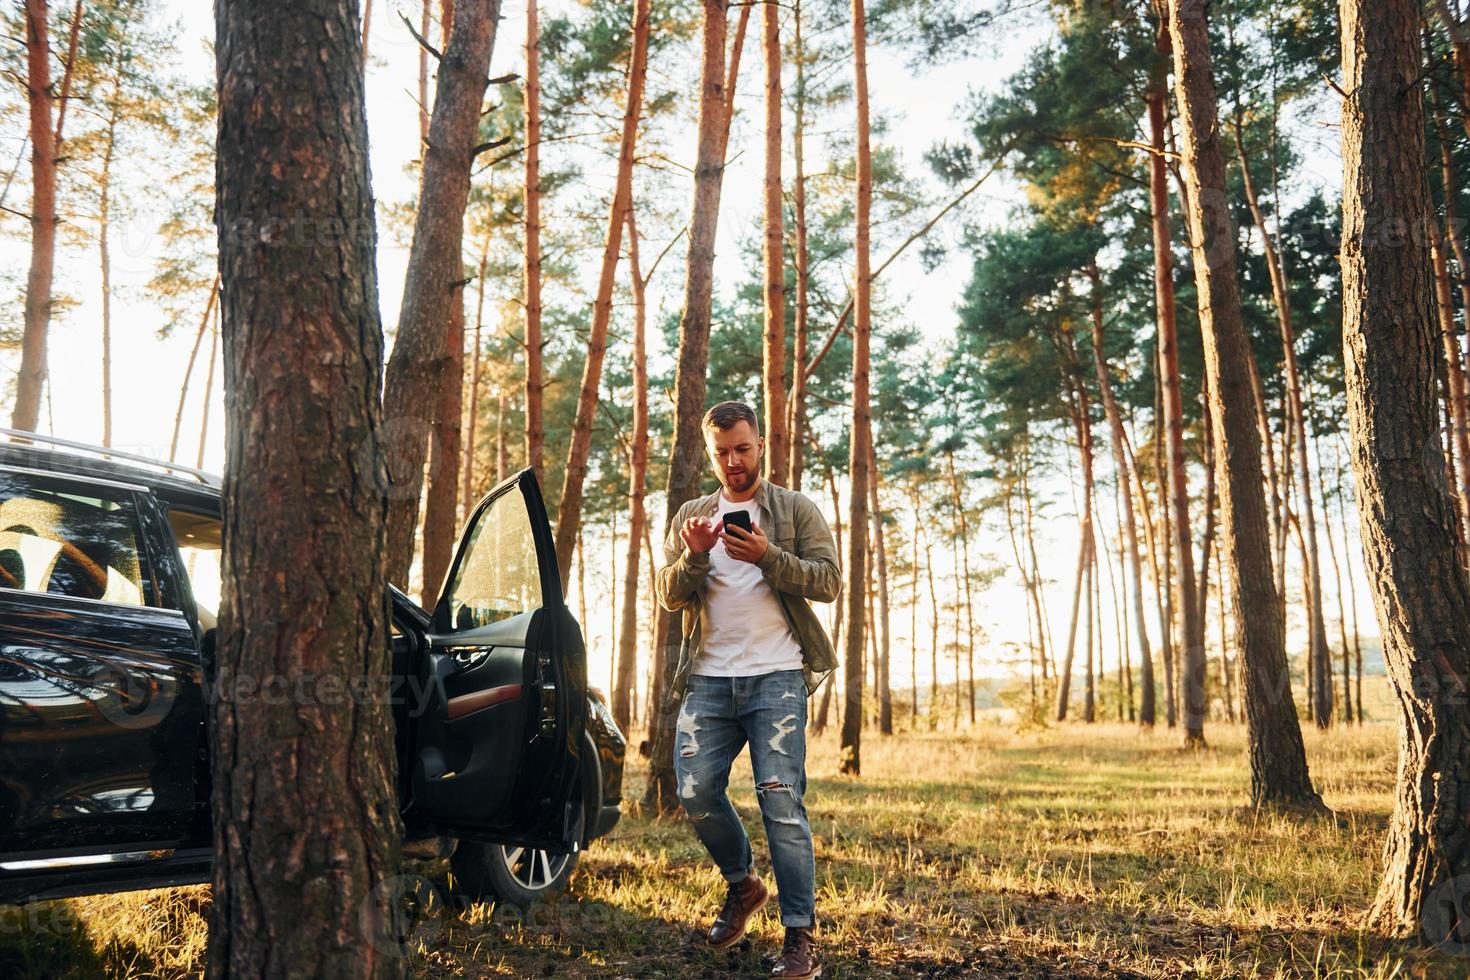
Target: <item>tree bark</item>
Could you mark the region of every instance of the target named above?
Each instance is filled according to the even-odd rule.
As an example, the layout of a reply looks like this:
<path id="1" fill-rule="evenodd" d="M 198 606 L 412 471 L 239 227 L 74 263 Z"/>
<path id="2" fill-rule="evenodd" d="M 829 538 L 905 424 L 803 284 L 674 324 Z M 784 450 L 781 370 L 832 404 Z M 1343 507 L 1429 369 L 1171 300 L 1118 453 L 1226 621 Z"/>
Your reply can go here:
<path id="1" fill-rule="evenodd" d="M 557 558 L 564 579 L 568 571 L 581 519 L 584 488 L 611 313 L 613 290 L 623 231 L 631 204 L 632 171 L 648 61 L 649 27 L 649 0 L 636 0 L 632 49 L 614 195 L 610 210 L 580 392 L 568 450 L 555 534 Z"/>
<path id="2" fill-rule="evenodd" d="M 681 506 L 698 495 L 704 452 L 701 422 L 705 410 L 715 237 L 724 167 L 724 139 L 728 119 L 725 68 L 726 8 L 723 0 L 703 0 L 702 54 L 697 152 L 675 385 L 674 431 L 666 493 L 665 531 Z M 662 711 L 650 717 L 650 775 L 643 803 L 661 814 L 679 807 L 673 771 L 674 712 Z M 657 619 L 650 703 L 659 707 L 676 670 L 681 636 L 679 619 L 661 611 Z"/>
<path id="3" fill-rule="evenodd" d="M 1164 442 L 1167 423 L 1165 418 L 1163 342 L 1161 337 L 1155 353 L 1156 378 L 1154 460 L 1159 489 L 1161 532 L 1156 539 L 1162 542 L 1163 560 L 1163 576 L 1155 579 L 1159 589 L 1162 607 L 1161 640 L 1164 663 L 1166 727 L 1175 728 L 1178 716 L 1175 679 L 1176 651 L 1173 560 L 1174 540 L 1168 484 L 1168 470 L 1165 464 Z"/>
<path id="4" fill-rule="evenodd" d="M 1324 516 L 1324 536 L 1327 541 L 1329 556 L 1333 571 L 1339 616 L 1339 632 L 1341 647 L 1343 706 L 1341 718 L 1345 724 L 1352 724 L 1354 717 L 1351 664 L 1350 659 L 1351 651 L 1347 635 L 1347 613 L 1345 605 L 1342 574 L 1331 526 L 1330 506 L 1324 496 L 1323 506 Z M 1319 473 L 1322 474 L 1324 491 L 1326 470 L 1322 457 L 1321 443 L 1319 439 L 1315 445 Z"/>
<path id="5" fill-rule="evenodd" d="M 368 59 L 370 31 L 372 19 L 373 5 L 373 0 L 363 0 L 363 6 L 361 18 L 361 31 L 362 63 L 365 73 Z"/>
<path id="6" fill-rule="evenodd" d="M 216 274 L 186 366 L 186 370 L 181 386 L 173 427 L 168 459 L 171 463 L 177 459 L 177 452 L 186 400 L 194 367 L 205 333 L 208 329 L 213 316 L 220 289 L 220 277 Z"/>
<path id="7" fill-rule="evenodd" d="M 628 241 L 629 272 L 634 299 L 633 362 L 634 393 L 629 488 L 629 533 L 625 563 L 622 620 L 615 681 L 612 693 L 612 707 L 615 720 L 626 730 L 630 719 L 633 687 L 636 676 L 637 639 L 636 629 L 639 594 L 639 548 L 646 524 L 645 505 L 649 440 L 649 413 L 646 338 L 646 298 L 639 257 L 639 238 L 630 194 L 630 203 L 626 213 Z M 639 0 L 645 7 L 649 0 Z"/>
<path id="8" fill-rule="evenodd" d="M 810 279 L 804 155 L 805 107 L 806 95 L 801 0 L 796 0 L 793 15 L 793 39 L 796 80 L 794 98 L 793 152 L 794 156 L 793 213 L 795 228 L 794 260 L 795 264 L 795 295 L 794 329 L 788 435 L 790 456 L 788 475 L 792 489 L 801 490 L 807 422 L 805 404 L 806 382 L 805 366 L 809 355 L 808 296 Z"/>
<path id="9" fill-rule="evenodd" d="M 117 130 L 122 113 L 121 94 L 123 74 L 122 55 L 124 47 L 119 38 L 118 50 L 114 59 L 111 99 L 109 104 L 102 162 L 99 175 L 98 249 L 101 280 L 101 357 L 102 445 L 109 448 L 112 443 L 111 355 L 112 271 L 110 248 L 111 187 L 112 166 L 115 155 Z"/>
<path id="10" fill-rule="evenodd" d="M 1234 119 L 1235 139 L 1247 202 L 1254 222 L 1261 234 L 1278 320 L 1284 357 L 1284 372 L 1302 505 L 1301 519 L 1305 541 L 1305 561 L 1308 584 L 1308 633 L 1312 651 L 1310 662 L 1316 665 L 1315 679 L 1317 683 L 1314 716 L 1319 728 L 1328 727 L 1332 713 L 1332 692 L 1330 658 L 1326 634 L 1319 545 L 1317 541 L 1315 508 L 1307 450 L 1307 427 L 1295 350 L 1295 337 L 1286 278 L 1275 240 L 1266 225 L 1250 169 L 1240 119 Z"/>
<path id="11" fill-rule="evenodd" d="M 220 334 L 218 321 L 216 317 L 216 325 L 211 334 L 211 345 L 208 358 L 201 413 L 200 428 L 195 465 L 195 469 L 202 469 L 204 464 L 213 386 Z"/>
<path id="12" fill-rule="evenodd" d="M 406 583 L 412 560 L 428 444 L 433 430 L 431 421 L 424 418 L 426 393 L 439 393 L 452 356 L 446 325 L 464 278 L 461 244 L 479 123 L 501 0 L 466 5 L 459 13 L 440 62 L 437 86 L 424 156 L 422 181 L 395 343 L 388 363 L 383 390 L 385 439 L 389 446 L 388 570 L 391 582 Z"/>
<path id="13" fill-rule="evenodd" d="M 1192 565 L 1188 558 L 1187 476 L 1184 469 L 1182 403 L 1180 395 L 1175 294 L 1168 191 L 1167 118 L 1168 66 L 1173 54 L 1173 38 L 1163 0 L 1154 0 L 1157 7 L 1156 49 L 1157 61 L 1146 99 L 1150 128 L 1150 204 L 1154 255 L 1156 316 L 1159 341 L 1158 364 L 1162 394 L 1163 428 L 1167 435 L 1169 493 L 1161 495 L 1166 528 L 1172 528 L 1173 536 L 1166 546 L 1165 579 L 1166 612 L 1172 628 L 1174 581 L 1169 557 L 1174 551 L 1180 554 L 1178 586 L 1183 616 L 1185 646 L 1202 645 L 1202 628 L 1191 611 L 1195 603 Z M 1166 683 L 1166 717 L 1171 728 L 1175 723 L 1174 647 L 1171 632 L 1166 632 L 1164 643 Z"/>
<path id="14" fill-rule="evenodd" d="M 24 13 L 26 21 L 27 84 L 33 188 L 30 219 L 31 231 L 31 255 L 25 295 L 21 358 L 10 428 L 34 432 L 38 426 L 41 395 L 47 379 L 47 336 L 51 314 L 56 238 L 56 166 L 50 67 L 49 11 L 47 0 L 26 0 Z"/>
<path id="15" fill-rule="evenodd" d="M 969 719 L 971 724 L 975 724 L 974 644 L 975 636 L 973 606 L 973 594 L 970 571 L 968 521 L 953 452 L 946 454 L 952 502 L 956 512 L 963 574 L 963 594 L 965 603 L 966 627 L 967 686 L 969 697 Z M 957 674 L 956 680 L 957 686 L 960 680 Z"/>
<path id="16" fill-rule="evenodd" d="M 1228 557 L 1237 648 L 1244 658 L 1253 804 L 1276 803 L 1321 807 L 1320 800 L 1311 785 L 1299 726 L 1289 695 L 1289 676 L 1277 618 L 1279 608 L 1273 584 L 1260 448 L 1247 360 L 1251 356 L 1242 321 L 1236 274 L 1235 239 L 1225 188 L 1225 166 L 1219 139 L 1216 96 L 1207 28 L 1205 0 L 1170 0 L 1170 23 L 1175 42 L 1176 93 L 1182 124 L 1181 144 L 1191 202 L 1189 219 L 1214 432 L 1215 459 L 1221 470 L 1220 488 L 1224 554 Z M 1186 650 L 1185 681 L 1187 743 L 1201 743 L 1205 702 L 1203 648 Z"/>
<path id="17" fill-rule="evenodd" d="M 1427 194 L 1418 2 L 1411 0 L 1341 0 L 1345 86 L 1355 96 L 1343 104 L 1344 209 L 1343 264 L 1347 405 L 1364 556 L 1374 591 L 1387 668 L 1400 708 L 1400 746 L 1395 805 L 1385 848 L 1385 872 L 1369 917 L 1376 926 L 1462 951 L 1470 940 L 1470 902 L 1465 901 L 1470 864 L 1470 720 L 1466 680 L 1470 675 L 1470 585 L 1458 560 L 1455 521 L 1437 438 L 1435 411 L 1436 332 L 1431 271 L 1421 231 L 1432 218 Z"/>
<path id="18" fill-rule="evenodd" d="M 1451 419 L 1450 442 L 1452 449 L 1454 485 L 1453 495 L 1458 506 L 1462 564 L 1470 538 L 1470 408 L 1467 404 L 1466 380 L 1455 322 L 1454 303 L 1443 236 L 1437 220 L 1431 217 L 1428 231 L 1443 359 L 1446 369 L 1445 378 L 1449 394 L 1447 406 Z M 1455 192 L 1452 185 L 1447 189 L 1450 196 Z"/>
<path id="19" fill-rule="evenodd" d="M 210 689 L 214 862 L 207 965 L 209 977 L 299 976 L 401 977 L 406 949 L 395 924 L 399 834 L 392 719 L 387 707 L 390 671 L 384 559 L 386 505 L 379 442 L 383 344 L 375 275 L 375 232 L 356 3 L 346 0 L 220 0 L 216 8 L 219 166 L 216 211 L 220 245 L 228 433 L 223 499 L 225 540 L 218 654 L 204 676 Z M 368 697 L 264 697 L 266 692 L 370 691 Z"/>
<path id="20" fill-rule="evenodd" d="M 762 3 L 763 44 L 765 57 L 765 127 L 763 248 L 764 305 L 763 364 L 766 455 L 766 477 L 778 485 L 787 486 L 790 467 L 785 383 L 786 357 L 786 323 L 782 165 L 782 55 L 779 28 L 781 8 L 776 2 Z"/>
<path id="21" fill-rule="evenodd" d="M 869 349 L 871 330 L 870 218 L 872 183 L 866 43 L 865 0 L 851 0 L 856 121 L 855 308 L 853 331 L 852 405 L 850 428 L 850 505 L 848 626 L 845 701 L 846 705 L 839 759 L 842 774 L 860 775 L 860 720 L 862 712 L 862 644 L 865 622 L 865 610 L 860 583 L 864 581 L 867 561 L 866 536 L 859 530 L 866 526 L 871 462 L 867 449 L 872 444 L 869 381 Z"/>
<path id="22" fill-rule="evenodd" d="M 461 511 L 467 521 L 475 504 L 475 476 L 477 420 L 479 415 L 482 374 L 483 333 L 485 289 L 488 272 L 488 255 L 491 237 L 487 231 L 477 269 L 477 286 L 476 313 L 470 372 L 470 387 L 464 425 L 465 441 L 462 471 Z"/>
<path id="23" fill-rule="evenodd" d="M 524 423 L 527 465 L 533 469 L 538 483 L 544 483 L 544 431 L 543 408 L 545 387 L 541 317 L 542 258 L 540 240 L 540 97 L 538 0 L 528 0 L 524 94 L 526 123 L 524 173 L 524 295 L 525 320 L 524 341 L 526 354 Z M 558 562 L 565 582 L 565 566 L 558 553 Z"/>
<path id="24" fill-rule="evenodd" d="M 869 490 L 872 529 L 876 558 L 877 586 L 877 632 L 878 656 L 875 689 L 878 701 L 880 734 L 893 734 L 892 709 L 890 682 L 890 610 L 885 536 L 883 524 L 883 512 L 879 497 L 880 478 L 870 431 L 869 458 L 873 466 Z"/>
<path id="25" fill-rule="evenodd" d="M 429 466 L 431 476 L 427 489 L 422 534 L 422 565 L 421 604 L 424 609 L 433 609 L 453 556 L 459 524 L 457 511 L 460 492 L 460 469 L 463 446 L 462 430 L 464 369 L 464 334 L 465 328 L 464 289 L 462 283 L 455 289 L 448 319 L 449 357 L 437 392 Z"/>
<path id="26" fill-rule="evenodd" d="M 1104 320 L 1099 270 L 1094 262 L 1089 266 L 1088 273 L 1093 288 L 1092 317 L 1092 334 L 1095 366 L 1105 412 L 1109 425 L 1111 446 L 1119 484 L 1119 493 L 1123 506 L 1124 533 L 1132 586 L 1131 603 L 1139 654 L 1140 680 L 1143 686 L 1143 698 L 1138 721 L 1147 728 L 1155 724 L 1152 656 L 1144 617 L 1143 581 L 1139 554 L 1134 506 L 1130 489 L 1129 465 L 1124 450 L 1124 430 L 1104 351 Z"/>

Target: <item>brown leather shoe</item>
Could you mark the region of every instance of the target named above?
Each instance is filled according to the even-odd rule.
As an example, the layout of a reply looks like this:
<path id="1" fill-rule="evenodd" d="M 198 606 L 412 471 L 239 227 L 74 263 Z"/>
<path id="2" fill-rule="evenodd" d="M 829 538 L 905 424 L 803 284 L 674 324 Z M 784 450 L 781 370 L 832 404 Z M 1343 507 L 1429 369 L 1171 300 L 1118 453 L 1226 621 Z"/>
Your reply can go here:
<path id="1" fill-rule="evenodd" d="M 821 966 L 816 956 L 814 930 L 809 927 L 787 927 L 781 956 L 772 970 L 771 976 L 785 980 L 809 980 L 821 975 Z"/>
<path id="2" fill-rule="evenodd" d="M 712 949 L 725 949 L 735 944 L 746 935 L 750 920 L 765 905 L 769 898 L 768 889 L 753 873 L 740 881 L 729 884 L 724 905 L 708 932 L 707 943 Z"/>

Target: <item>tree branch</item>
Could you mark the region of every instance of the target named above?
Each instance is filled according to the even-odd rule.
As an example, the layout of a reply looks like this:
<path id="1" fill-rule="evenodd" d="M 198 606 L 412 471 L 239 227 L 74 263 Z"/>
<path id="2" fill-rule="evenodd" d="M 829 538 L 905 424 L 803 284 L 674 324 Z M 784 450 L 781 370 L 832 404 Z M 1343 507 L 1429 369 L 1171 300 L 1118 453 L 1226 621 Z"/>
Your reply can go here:
<path id="1" fill-rule="evenodd" d="M 870 274 L 870 282 L 874 280 L 906 250 L 908 246 L 926 234 L 944 217 L 987 181 L 999 168 L 1005 152 L 998 155 L 992 167 L 942 208 L 923 226 L 912 234 L 880 265 Z M 853 310 L 853 300 L 849 299 L 839 318 L 818 352 L 804 368 L 803 378 L 810 378 L 845 326 Z"/>
<path id="2" fill-rule="evenodd" d="M 480 144 L 472 149 L 470 156 L 472 161 L 476 159 L 483 153 L 500 147 L 506 145 L 511 141 L 511 137 L 507 136 L 500 139 Z"/>
<path id="3" fill-rule="evenodd" d="M 418 44 L 438 61 L 442 61 L 443 57 L 442 53 L 429 43 L 427 39 L 422 36 L 403 12 L 399 10 L 399 17 L 407 28 L 410 33 Z"/>

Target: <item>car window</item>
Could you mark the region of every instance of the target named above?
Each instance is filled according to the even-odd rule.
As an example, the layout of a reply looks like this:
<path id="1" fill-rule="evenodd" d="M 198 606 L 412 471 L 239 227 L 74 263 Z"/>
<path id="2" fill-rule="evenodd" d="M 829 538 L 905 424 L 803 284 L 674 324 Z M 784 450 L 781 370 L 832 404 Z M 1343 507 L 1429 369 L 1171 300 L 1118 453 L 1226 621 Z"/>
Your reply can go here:
<path id="1" fill-rule="evenodd" d="M 0 588 L 133 605 L 145 605 L 138 519 L 132 495 L 126 490 L 77 485 L 0 473 Z"/>
<path id="2" fill-rule="evenodd" d="M 201 628 L 206 631 L 216 628 L 222 581 L 222 524 L 218 518 L 179 509 L 170 509 L 168 516 L 182 558 L 196 605 Z"/>
<path id="3" fill-rule="evenodd" d="M 452 630 L 464 630 L 483 626 L 539 608 L 542 602 L 540 576 L 535 542 L 528 512 L 521 494 L 511 491 L 496 499 L 480 516 L 472 530 L 460 565 L 445 598 Z"/>

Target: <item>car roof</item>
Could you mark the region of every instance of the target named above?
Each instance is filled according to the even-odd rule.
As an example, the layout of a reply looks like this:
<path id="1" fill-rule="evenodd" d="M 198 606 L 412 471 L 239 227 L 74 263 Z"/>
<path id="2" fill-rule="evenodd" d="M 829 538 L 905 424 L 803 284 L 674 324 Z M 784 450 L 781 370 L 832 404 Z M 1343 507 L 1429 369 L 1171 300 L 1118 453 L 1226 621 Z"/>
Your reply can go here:
<path id="1" fill-rule="evenodd" d="M 12 442 L 0 442 L 0 463 L 29 469 L 137 484 L 158 491 L 171 491 L 180 495 L 218 501 L 222 484 L 219 477 L 201 470 L 140 455 L 39 434 L 0 428 L 0 435 L 9 436 Z"/>

